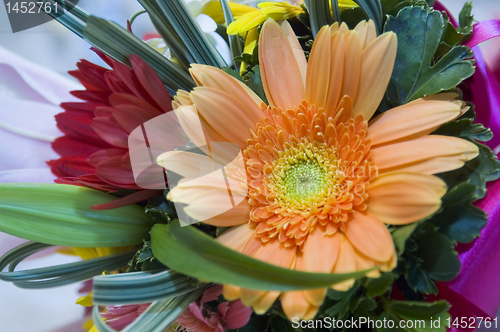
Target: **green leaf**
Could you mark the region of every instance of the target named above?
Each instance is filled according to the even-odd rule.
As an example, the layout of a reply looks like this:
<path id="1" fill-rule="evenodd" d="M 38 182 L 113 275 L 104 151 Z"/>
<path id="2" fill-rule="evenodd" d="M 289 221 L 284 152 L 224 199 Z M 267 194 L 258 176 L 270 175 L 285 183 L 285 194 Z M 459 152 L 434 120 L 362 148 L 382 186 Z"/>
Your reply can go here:
<path id="1" fill-rule="evenodd" d="M 427 320 L 431 317 L 435 317 L 443 313 L 445 313 L 449 310 L 450 306 L 447 301 L 443 300 L 442 301 L 430 302 L 423 302 L 401 301 L 391 301 L 389 310 L 393 313 L 402 318 L 408 320 Z"/>
<path id="2" fill-rule="evenodd" d="M 252 68 L 252 70 L 248 72 L 245 82 L 264 102 L 264 103 L 268 104 L 267 98 L 266 98 L 262 83 L 260 69 L 261 68 L 257 65 Z"/>
<path id="3" fill-rule="evenodd" d="M 366 284 L 367 294 L 368 298 L 373 298 L 384 294 L 392 285 L 394 281 L 395 275 L 392 273 L 383 273 L 380 277 L 375 279 L 369 278 Z"/>
<path id="4" fill-rule="evenodd" d="M 471 76 L 474 72 L 473 60 L 468 60 L 473 57 L 473 53 L 468 47 L 462 46 L 455 47 L 441 58 L 437 63 L 433 64 L 433 58 L 439 46 L 444 26 L 444 21 L 441 13 L 430 8 L 418 7 L 406 7 L 401 10 L 396 17 L 390 17 L 385 26 L 385 31 L 392 31 L 396 33 L 398 40 L 398 50 L 395 64 L 388 91 L 389 100 L 393 103 L 398 105 L 407 103 L 418 98 L 454 88 L 465 79 Z"/>
<path id="5" fill-rule="evenodd" d="M 177 220 L 168 225 L 156 224 L 151 231 L 153 253 L 163 264 L 176 271 L 196 278 L 222 284 L 229 284 L 251 289 L 284 291 L 293 290 L 322 288 L 353 278 L 362 277 L 367 271 L 344 274 L 331 274 L 311 273 L 292 270 L 269 264 L 234 251 L 216 241 L 211 237 L 191 226 L 181 227 Z"/>
<path id="6" fill-rule="evenodd" d="M 446 301 L 428 302 L 390 301 L 388 305 L 386 305 L 385 310 L 378 320 L 385 320 L 394 322 L 394 328 L 383 328 L 377 330 L 379 331 L 387 332 L 392 331 L 427 332 L 446 332 L 446 318 L 450 316 L 447 312 L 450 306 Z M 400 322 L 404 324 L 405 328 L 401 328 Z"/>
<path id="7" fill-rule="evenodd" d="M 487 223 L 487 214 L 479 208 L 470 203 L 478 199 L 476 186 L 467 182 L 463 182 L 450 190 L 442 199 L 443 203 L 443 210 L 431 218 L 430 222 L 437 226 L 440 232 L 452 240 L 457 242 L 468 243 L 474 240 L 480 233 L 482 229 Z"/>
<path id="8" fill-rule="evenodd" d="M 398 227 L 392 232 L 392 236 L 399 253 L 404 253 L 405 249 L 406 242 L 408 239 L 412 234 L 416 228 L 417 228 L 418 224 L 417 222 L 411 224 Z"/>
<path id="9" fill-rule="evenodd" d="M 144 212 L 142 208 L 136 205 L 131 205 L 115 209 L 98 211 L 90 208 L 91 206 L 109 202 L 115 200 L 113 196 L 91 189 L 70 185 L 48 184 L 0 184 L 0 231 L 19 237 L 34 241 L 55 245 L 78 247 L 112 247 L 133 245 L 142 243 L 143 238 L 147 237 L 151 220 Z"/>
<path id="10" fill-rule="evenodd" d="M 472 14 L 472 1 L 471 1 L 464 3 L 464 6 L 459 14 L 459 23 L 458 32 L 464 34 L 468 35 L 472 33 L 473 32 L 473 28 L 474 18 Z"/>
<path id="11" fill-rule="evenodd" d="M 412 289 L 426 294 L 432 293 L 437 295 L 437 288 L 433 281 L 449 281 L 455 278 L 460 270 L 461 264 L 454 249 L 454 243 L 447 237 L 438 232 L 435 226 L 428 223 L 419 232 L 412 237 L 417 247 L 416 251 L 412 253 L 413 257 L 417 258 L 417 263 L 411 266 L 408 273 L 407 282 Z"/>
<path id="12" fill-rule="evenodd" d="M 115 60 L 130 66 L 129 58 L 131 54 L 136 54 L 150 66 L 159 76 L 171 95 L 174 95 L 178 89 L 191 90 L 195 85 L 194 81 L 187 73 L 125 29 L 113 22 L 92 16 L 89 16 L 83 31 L 83 38 L 92 44 L 97 48 Z"/>

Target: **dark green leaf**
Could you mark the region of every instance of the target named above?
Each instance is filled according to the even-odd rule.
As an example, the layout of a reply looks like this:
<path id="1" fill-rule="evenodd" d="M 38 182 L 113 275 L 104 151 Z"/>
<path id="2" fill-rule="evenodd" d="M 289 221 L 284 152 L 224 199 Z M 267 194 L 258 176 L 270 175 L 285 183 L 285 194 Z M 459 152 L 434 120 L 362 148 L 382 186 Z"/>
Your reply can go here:
<path id="1" fill-rule="evenodd" d="M 404 104 L 421 97 L 438 93 L 455 87 L 465 79 L 471 76 L 474 72 L 473 60 L 468 60 L 473 57 L 473 52 L 465 46 L 459 46 L 455 47 L 441 58 L 437 63 L 433 64 L 433 58 L 439 46 L 444 26 L 444 21 L 441 13 L 430 8 L 418 7 L 406 7 L 400 11 L 396 17 L 390 17 L 385 26 L 385 31 L 392 31 L 396 33 L 398 38 L 398 50 L 395 64 L 390 84 L 388 90 L 388 96 L 390 101 L 395 104 Z"/>
<path id="2" fill-rule="evenodd" d="M 383 17 L 382 6 L 380 0 L 353 0 L 360 8 L 368 19 L 370 19 L 374 21 L 377 32 L 377 34 L 380 34 L 382 30 Z"/>
<path id="3" fill-rule="evenodd" d="M 248 72 L 246 81 L 244 82 L 267 104 L 268 102 L 264 92 L 260 71 L 260 67 L 257 65 L 252 68 L 252 70 Z"/>
<path id="4" fill-rule="evenodd" d="M 204 233 L 191 226 L 181 227 L 177 220 L 168 225 L 156 224 L 151 231 L 153 253 L 162 263 L 174 270 L 193 277 L 221 284 L 229 284 L 251 289 L 284 291 L 288 290 L 311 289 L 324 287 L 364 275 L 366 271 L 344 274 L 332 274 L 310 273 L 278 267 L 236 252 L 219 243 Z"/>
<path id="5" fill-rule="evenodd" d="M 373 298 L 382 295 L 389 290 L 393 283 L 395 277 L 393 273 L 384 273 L 378 278 L 369 278 L 366 284 L 367 295 L 369 298 Z"/>
<path id="6" fill-rule="evenodd" d="M 471 1 L 464 3 L 464 6 L 459 14 L 459 23 L 458 32 L 464 34 L 468 35 L 472 33 L 473 29 L 474 18 L 472 14 L 472 1 Z"/>
<path id="7" fill-rule="evenodd" d="M 313 37 L 315 38 L 317 34 L 322 27 L 326 25 L 331 25 L 333 22 L 333 20 L 330 9 L 330 0 L 306 0 L 305 3 L 308 10 Z"/>
<path id="8" fill-rule="evenodd" d="M 232 59 L 242 54 L 243 48 L 239 35 L 228 35 L 229 43 L 231 51 Z M 234 21 L 232 13 L 227 0 L 219 0 L 223 11 L 225 20 L 226 26 L 228 26 Z M 239 63 L 235 61 L 234 66 L 235 68 L 239 68 Z"/>
<path id="9" fill-rule="evenodd" d="M 55 245 L 78 247 L 113 247 L 139 244 L 146 237 L 151 226 L 151 220 L 140 206 L 132 205 L 110 210 L 92 210 L 90 206 L 106 203 L 113 201 L 114 197 L 96 190 L 70 185 L 48 184 L 0 184 L 0 231 L 16 236 L 34 241 Z"/>
<path id="10" fill-rule="evenodd" d="M 443 301 L 429 302 L 420 302 L 398 301 L 391 301 L 389 310 L 393 313 L 402 318 L 408 320 L 427 320 L 431 317 L 436 317 L 441 314 L 445 313 L 449 310 L 450 306 L 447 301 L 441 300 Z"/>
<path id="11" fill-rule="evenodd" d="M 480 233 L 482 229 L 487 223 L 487 217 L 486 213 L 470 203 L 478 199 L 477 192 L 477 187 L 467 182 L 464 182 L 453 188 L 442 198 L 443 202 L 443 211 L 435 215 L 430 221 L 439 228 L 440 232 L 452 240 L 457 242 L 468 243 L 474 240 Z"/>
<path id="12" fill-rule="evenodd" d="M 417 222 L 411 224 L 398 227 L 392 232 L 392 236 L 396 247 L 397 248 L 399 253 L 404 253 L 405 249 L 406 242 L 408 239 L 412 234 L 416 228 L 417 228 L 418 224 Z"/>

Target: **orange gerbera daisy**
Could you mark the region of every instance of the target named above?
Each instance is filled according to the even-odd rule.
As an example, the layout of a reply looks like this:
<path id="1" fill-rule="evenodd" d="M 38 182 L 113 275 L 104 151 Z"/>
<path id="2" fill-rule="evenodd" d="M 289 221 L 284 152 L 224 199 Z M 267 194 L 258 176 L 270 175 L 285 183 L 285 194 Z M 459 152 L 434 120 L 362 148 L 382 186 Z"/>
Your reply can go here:
<path id="1" fill-rule="evenodd" d="M 382 99 L 390 79 L 397 51 L 397 37 L 391 31 L 377 37 L 373 22 L 362 22 L 351 32 L 345 24 L 323 27 L 315 39 L 308 63 L 292 29 L 285 20 L 281 25 L 269 19 L 263 26 L 260 37 L 259 56 L 264 89 L 269 105 L 265 105 L 260 98 L 241 82 L 213 67 L 194 65 L 190 72 L 199 86 L 191 92 L 180 91 L 174 101 L 175 111 L 187 135 L 200 147 L 205 142 L 233 142 L 242 150 L 241 167 L 231 166 L 237 172 L 229 172 L 229 182 L 234 198 L 242 193 L 233 190 L 238 182 L 244 195 L 233 209 L 214 217 L 209 217 L 227 198 L 227 188 L 209 180 L 183 181 L 169 193 L 172 200 L 187 204 L 186 213 L 195 219 L 217 226 L 233 226 L 217 240 L 246 255 L 287 268 L 313 272 L 342 273 L 375 268 L 367 276 L 374 277 L 395 267 L 397 259 L 392 237 L 385 224 L 400 225 L 415 222 L 435 213 L 440 207 L 447 186 L 435 174 L 459 168 L 467 161 L 479 155 L 477 147 L 464 139 L 429 134 L 442 124 L 460 116 L 468 108 L 451 92 L 424 98 L 390 110 L 371 120 Z M 285 292 L 281 294 L 282 307 L 289 318 L 313 319 L 326 294 L 326 289 Z M 261 291 L 225 285 L 224 296 L 229 300 L 240 298 L 245 305 L 252 306 L 257 313 L 265 313 L 281 293 Z M 178 153 L 175 158 L 162 159 L 166 168 L 188 177 L 198 175 L 193 172 L 193 161 L 208 157 L 186 153 Z M 194 118 L 202 123 L 205 139 L 195 131 Z M 344 291 L 354 284 L 352 280 L 331 287 Z"/>

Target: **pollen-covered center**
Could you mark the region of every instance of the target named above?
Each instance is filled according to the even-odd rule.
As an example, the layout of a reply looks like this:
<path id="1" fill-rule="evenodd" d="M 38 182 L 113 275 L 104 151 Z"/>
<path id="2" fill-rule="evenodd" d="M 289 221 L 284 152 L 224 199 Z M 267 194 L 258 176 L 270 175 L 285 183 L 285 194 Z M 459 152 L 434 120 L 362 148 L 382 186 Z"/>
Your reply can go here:
<path id="1" fill-rule="evenodd" d="M 336 189 L 337 175 L 337 161 L 333 150 L 317 142 L 312 143 L 306 142 L 301 143 L 290 146 L 283 151 L 279 152 L 277 159 L 273 161 L 272 166 L 273 171 L 268 175 L 269 179 L 269 187 L 281 205 L 298 212 L 308 212 L 313 208 L 323 204 L 326 200 Z"/>

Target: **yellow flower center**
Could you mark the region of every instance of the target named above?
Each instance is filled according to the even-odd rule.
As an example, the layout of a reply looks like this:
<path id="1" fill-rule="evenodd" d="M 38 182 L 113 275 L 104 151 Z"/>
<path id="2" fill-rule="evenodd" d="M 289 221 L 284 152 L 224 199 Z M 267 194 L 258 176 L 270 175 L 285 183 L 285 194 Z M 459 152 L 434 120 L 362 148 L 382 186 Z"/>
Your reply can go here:
<path id="1" fill-rule="evenodd" d="M 301 143 L 291 146 L 284 151 L 279 152 L 279 158 L 274 161 L 272 166 L 273 170 L 269 177 L 269 188 L 274 193 L 279 204 L 300 213 L 309 212 L 312 208 L 324 204 L 328 197 L 336 191 L 338 175 L 337 175 L 338 165 L 334 150 L 323 144 L 316 142 L 311 143 L 303 141 Z"/>

